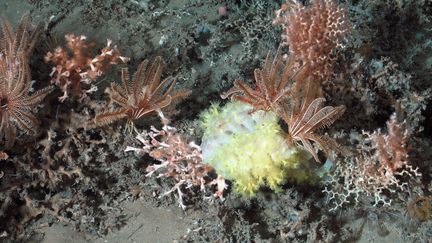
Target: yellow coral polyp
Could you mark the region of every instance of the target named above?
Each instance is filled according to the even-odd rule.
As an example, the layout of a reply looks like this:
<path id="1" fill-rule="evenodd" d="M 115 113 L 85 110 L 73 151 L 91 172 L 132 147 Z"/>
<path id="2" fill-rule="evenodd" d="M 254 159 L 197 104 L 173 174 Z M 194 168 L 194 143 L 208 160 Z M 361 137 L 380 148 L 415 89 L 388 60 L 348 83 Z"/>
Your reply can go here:
<path id="1" fill-rule="evenodd" d="M 296 168 L 298 164 L 300 152 L 294 147 L 289 147 L 285 141 L 284 134 L 279 125 L 277 116 L 270 112 L 257 111 L 250 115 L 251 106 L 236 102 L 232 102 L 227 104 L 224 108 L 214 105 L 202 115 L 202 124 L 204 131 L 202 146 L 204 162 L 213 166 L 218 174 L 223 176 L 227 179 L 233 181 L 235 190 L 241 194 L 246 195 L 253 196 L 260 187 L 265 185 L 274 190 L 278 190 L 280 184 L 284 182 L 287 174 L 287 170 Z"/>

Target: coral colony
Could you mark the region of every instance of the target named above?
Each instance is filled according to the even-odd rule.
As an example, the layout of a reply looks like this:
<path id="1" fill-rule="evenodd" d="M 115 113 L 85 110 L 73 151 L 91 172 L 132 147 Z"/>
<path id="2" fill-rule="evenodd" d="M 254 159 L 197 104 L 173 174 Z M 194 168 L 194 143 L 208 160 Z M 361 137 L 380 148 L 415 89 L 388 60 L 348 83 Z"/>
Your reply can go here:
<path id="1" fill-rule="evenodd" d="M 76 36 L 72 34 L 69 34 L 65 36 L 70 53 L 65 49 L 61 47 L 57 47 L 53 52 L 48 52 L 45 57 L 45 61 L 54 65 L 53 69 L 50 75 L 52 78 L 51 83 L 59 87 L 63 91 L 63 96 L 59 97 L 59 101 L 63 102 L 71 94 L 74 96 L 80 96 L 86 93 L 91 92 L 91 88 L 83 88 L 83 86 L 88 86 L 100 76 L 104 74 L 109 67 L 120 62 L 126 63 L 129 59 L 121 56 L 116 46 L 112 46 L 112 41 L 108 40 L 106 46 L 100 52 L 100 54 L 93 57 L 90 56 L 90 52 L 94 45 L 86 42 L 86 36 Z"/>
<path id="2" fill-rule="evenodd" d="M 395 114 L 388 118 L 386 130 L 365 131 L 349 143 L 339 143 L 337 135 L 327 133 L 329 127 L 344 119 L 345 105 L 328 96 L 322 84 L 333 78 L 335 63 L 352 28 L 345 8 L 332 0 L 311 0 L 307 5 L 289 0 L 277 11 L 273 24 L 283 28 L 282 42 L 276 53 L 270 50 L 261 67 L 254 69 L 254 81 L 250 83 L 238 79 L 233 81 L 233 87 L 220 94 L 222 98 L 201 114 L 199 120 L 203 135 L 199 143 L 191 140 L 179 129 L 173 126 L 173 112 L 194 90 L 176 89 L 177 79 L 164 74 L 162 56 L 140 62 L 134 74 L 130 75 L 127 66 L 129 59 L 121 55 L 120 51 L 110 39 L 102 49 L 82 35 L 66 34 L 66 47 L 57 47 L 45 54 L 45 63 L 51 67 L 50 80 L 32 82 L 29 62 L 41 29 L 31 25 L 29 15 L 24 15 L 15 31 L 6 19 L 1 19 L 0 54 L 0 129 L 3 146 L 0 152 L 0 163 L 11 162 L 16 169 L 0 171 L 0 180 L 4 180 L 10 171 L 26 170 L 30 175 L 2 188 L 2 193 L 9 191 L 11 196 L 1 206 L 2 210 L 9 208 L 21 187 L 57 190 L 58 181 L 68 181 L 72 184 L 88 180 L 72 157 L 74 152 L 81 154 L 85 165 L 95 153 L 105 159 L 107 146 L 95 152 L 90 149 L 95 145 L 133 134 L 138 141 L 129 141 L 130 146 L 122 149 L 128 154 L 134 151 L 139 158 L 151 160 L 146 169 L 145 177 L 154 177 L 173 181 L 173 185 L 159 196 L 174 195 L 182 209 L 187 210 L 190 195 L 201 195 L 206 198 L 218 198 L 222 204 L 229 193 L 251 200 L 263 188 L 271 189 L 276 194 L 284 190 L 285 183 L 307 184 L 319 180 L 331 212 L 341 210 L 347 205 L 352 205 L 367 201 L 377 207 L 390 207 L 400 192 L 409 191 L 411 183 L 422 176 L 417 168 L 410 163 L 410 133 Z M 79 203 L 53 197 L 37 201 L 22 191 L 20 213 L 11 214 L 12 222 L 21 233 L 26 224 L 40 215 L 49 214 L 64 221 L 60 211 Z M 95 100 L 90 94 L 98 89 L 97 79 L 116 66 L 121 66 L 120 79 L 105 90 L 110 100 Z M 37 145 L 43 154 L 32 159 L 33 152 L 29 150 L 29 162 L 13 157 L 17 155 L 11 150 L 17 144 L 37 136 L 45 138 Z M 65 109 L 57 110 L 56 120 L 49 129 L 45 124 L 48 104 L 43 101 L 49 96 L 55 96 L 56 106 L 63 105 L 71 110 L 81 110 L 80 115 L 68 114 Z M 418 196 L 418 206 L 410 204 L 409 215 L 425 220 L 430 219 L 430 199 Z M 152 116 L 162 122 L 144 128 L 137 123 Z M 103 136 L 114 129 L 114 124 L 123 124 L 127 131 L 116 131 L 110 136 Z M 323 174 L 324 162 L 331 165 Z M 12 226 L 4 231 L 13 234 Z M 0 216 L 4 221 L 7 217 L 3 212 Z"/>

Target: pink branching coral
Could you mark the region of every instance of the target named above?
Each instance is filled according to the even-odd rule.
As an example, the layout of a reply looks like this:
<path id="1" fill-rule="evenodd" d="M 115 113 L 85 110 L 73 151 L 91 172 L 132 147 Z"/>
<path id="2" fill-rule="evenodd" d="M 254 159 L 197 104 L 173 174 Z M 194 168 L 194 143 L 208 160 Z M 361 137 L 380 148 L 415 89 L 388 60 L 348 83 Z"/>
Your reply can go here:
<path id="1" fill-rule="evenodd" d="M 407 186 L 409 182 L 403 182 L 402 178 L 409 179 L 413 179 L 418 178 L 422 175 L 409 163 L 408 156 L 408 132 L 402 125 L 397 123 L 395 115 L 387 122 L 388 133 L 384 134 L 377 130 L 372 134 L 364 132 L 365 137 L 363 143 L 359 145 L 360 155 L 343 164 L 338 164 L 335 172 L 331 177 L 329 183 L 331 188 L 326 187 L 324 191 L 329 194 L 329 200 L 335 205 L 333 211 L 348 202 L 353 198 L 357 203 L 361 194 L 365 194 L 374 198 L 374 206 L 380 205 L 389 206 L 393 200 L 386 196 L 394 194 L 398 191 L 405 192 L 408 190 Z M 342 185 L 339 181 L 343 181 Z"/>
<path id="2" fill-rule="evenodd" d="M 397 123 L 395 114 L 389 119 L 391 120 L 387 122 L 388 134 L 383 134 L 379 131 L 369 135 L 369 137 L 377 147 L 375 157 L 377 157 L 380 163 L 381 167 L 391 172 L 395 172 L 400 169 L 409 165 L 407 164 L 408 160 L 408 132 L 405 128 L 404 130 L 401 125 Z"/>
<path id="3" fill-rule="evenodd" d="M 217 185 L 217 190 L 214 196 L 223 199 L 223 192 L 226 188 L 225 179 L 221 176 L 215 179 L 211 180 L 208 173 L 214 169 L 211 166 L 204 164 L 200 146 L 192 142 L 187 143 L 184 138 L 179 135 L 176 128 L 168 125 L 168 120 L 163 118 L 164 125 L 161 131 L 152 126 L 150 132 L 144 132 L 136 137 L 144 146 L 140 148 L 127 147 L 125 151 L 134 151 L 140 153 L 147 153 L 153 158 L 161 162 L 160 164 L 154 164 L 147 167 L 147 178 L 157 173 L 157 177 L 173 178 L 176 182 L 173 188 L 161 195 L 161 197 L 169 194 L 175 191 L 178 193 L 178 202 L 183 209 L 187 209 L 183 200 L 184 194 L 182 190 L 199 186 L 204 193 L 206 186 Z"/>
<path id="4" fill-rule="evenodd" d="M 83 92 L 83 85 L 90 86 L 91 82 L 96 80 L 99 76 L 103 75 L 110 66 L 121 62 L 126 63 L 128 58 L 121 56 L 119 51 L 116 46 L 113 46 L 111 40 L 107 40 L 107 45 L 101 50 L 99 54 L 94 57 L 91 56 L 91 51 L 94 47 L 94 43 L 86 43 L 86 36 L 76 36 L 72 34 L 69 34 L 65 36 L 67 43 L 67 47 L 69 51 L 62 47 L 57 47 L 54 52 L 48 52 L 45 57 L 45 61 L 48 62 L 55 64 L 54 65 L 51 75 L 52 79 L 51 82 L 60 87 L 64 95 L 58 98 L 62 102 L 68 97 L 70 92 L 74 96 L 80 96 Z M 85 92 L 90 92 L 94 89 L 85 89 Z"/>
<path id="5" fill-rule="evenodd" d="M 328 78 L 333 71 L 333 63 L 334 61 L 332 57 L 336 49 L 341 46 L 342 41 L 350 28 L 347 16 L 346 10 L 340 6 L 333 0 L 311 0 L 310 6 L 304 6 L 300 3 L 296 1 L 292 2 L 288 2 L 283 4 L 280 10 L 276 11 L 276 17 L 273 23 L 282 25 L 285 33 L 282 36 L 285 45 L 289 45 L 290 52 L 294 55 L 295 58 L 301 61 L 307 70 L 311 72 L 313 77 L 323 79 Z"/>

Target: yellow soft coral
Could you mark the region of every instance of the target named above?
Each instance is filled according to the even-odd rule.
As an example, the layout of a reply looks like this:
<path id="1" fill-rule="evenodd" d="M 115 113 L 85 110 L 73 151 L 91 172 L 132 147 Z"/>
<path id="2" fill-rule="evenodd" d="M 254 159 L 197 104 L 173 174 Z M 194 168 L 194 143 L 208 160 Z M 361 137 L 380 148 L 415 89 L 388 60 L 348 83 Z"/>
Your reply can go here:
<path id="1" fill-rule="evenodd" d="M 242 103 L 236 102 L 228 103 L 222 110 L 218 105 L 214 105 L 202 115 L 202 123 L 204 130 L 202 146 L 204 162 L 210 164 L 215 168 L 217 173 L 234 182 L 235 190 L 241 194 L 253 196 L 261 185 L 266 185 L 273 190 L 277 190 L 279 186 L 286 178 L 288 170 L 297 168 L 301 157 L 305 156 L 303 152 L 298 150 L 294 147 L 289 147 L 285 141 L 283 132 L 279 126 L 277 116 L 271 112 L 258 111 L 250 114 L 251 107 Z"/>

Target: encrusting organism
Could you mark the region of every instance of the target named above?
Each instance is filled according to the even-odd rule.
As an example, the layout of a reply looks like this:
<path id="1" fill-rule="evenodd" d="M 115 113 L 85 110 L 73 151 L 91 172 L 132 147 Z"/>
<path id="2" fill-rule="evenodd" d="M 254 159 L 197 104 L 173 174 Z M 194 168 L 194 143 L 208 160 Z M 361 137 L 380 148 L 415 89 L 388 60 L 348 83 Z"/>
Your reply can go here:
<path id="1" fill-rule="evenodd" d="M 169 77 L 161 80 L 162 65 L 162 57 L 156 57 L 154 61 L 149 65 L 149 60 L 144 60 L 138 67 L 138 68 L 131 80 L 127 67 L 121 70 L 121 75 L 122 85 L 112 82 L 111 87 L 108 91 L 111 102 L 121 107 L 96 115 L 94 121 L 96 125 L 104 125 L 109 124 L 118 120 L 126 118 L 129 128 L 133 128 L 133 122 L 152 112 L 158 112 L 174 106 L 177 101 L 189 95 L 189 91 L 175 91 L 174 87 L 176 83 L 176 79 Z"/>
<path id="2" fill-rule="evenodd" d="M 29 59 L 32 52 L 39 33 L 40 29 L 36 29 L 30 35 L 30 21 L 28 15 L 24 15 L 15 33 L 6 19 L 2 19 L 0 42 L 0 114 L 1 120 L 0 129 L 1 137 L 6 140 L 6 146 L 10 147 L 14 141 L 16 134 L 16 126 L 27 132 L 32 134 L 36 132 L 37 118 L 32 114 L 32 110 L 36 107 L 53 88 L 47 87 L 30 94 L 31 88 L 31 80 L 29 66 Z"/>
<path id="3" fill-rule="evenodd" d="M 217 189 L 214 196 L 223 199 L 223 193 L 227 186 L 223 177 L 219 176 L 213 180 L 209 174 L 214 169 L 209 165 L 203 163 L 203 158 L 200 146 L 193 141 L 188 143 L 178 132 L 176 128 L 169 125 L 169 120 L 164 117 L 162 113 L 158 113 L 162 117 L 163 128 L 159 130 L 152 126 L 149 132 L 146 131 L 138 135 L 137 138 L 144 146 L 140 148 L 127 147 L 125 151 L 133 151 L 139 153 L 145 153 L 149 155 L 160 162 L 160 164 L 154 164 L 147 167 L 147 177 L 154 175 L 160 177 L 172 178 L 177 182 L 170 190 L 162 194 L 161 197 L 169 194 L 177 191 L 179 204 L 183 209 L 187 209 L 183 199 L 185 196 L 184 190 L 198 187 L 204 192 L 208 186 L 216 185 Z"/>
<path id="4" fill-rule="evenodd" d="M 283 4 L 281 9 L 276 12 L 276 17 L 273 23 L 282 25 L 284 29 L 283 40 L 283 44 L 288 45 L 290 53 L 297 60 L 301 61 L 307 71 L 310 72 L 315 82 L 327 79 L 333 72 L 333 65 L 335 57 L 335 51 L 342 46 L 342 42 L 349 31 L 350 27 L 346 9 L 338 5 L 335 0 L 311 0 L 309 5 L 305 6 L 299 1 L 287 0 L 287 3 Z"/>
<path id="5" fill-rule="evenodd" d="M 107 40 L 107 45 L 101 50 L 99 54 L 93 57 L 90 52 L 94 47 L 94 43 L 88 43 L 86 37 L 82 35 L 80 36 L 69 34 L 65 36 L 68 50 L 62 47 L 58 47 L 52 52 L 48 52 L 45 57 L 46 62 L 54 64 L 51 74 L 51 83 L 57 85 L 62 91 L 64 95 L 58 98 L 62 102 L 71 95 L 74 96 L 79 96 L 86 92 L 89 93 L 96 87 L 90 88 L 92 82 L 105 73 L 110 66 L 121 62 L 126 63 L 129 59 L 120 55 L 120 53 L 116 46 L 113 45 L 111 40 Z M 86 88 L 82 89 L 84 85 Z"/>

